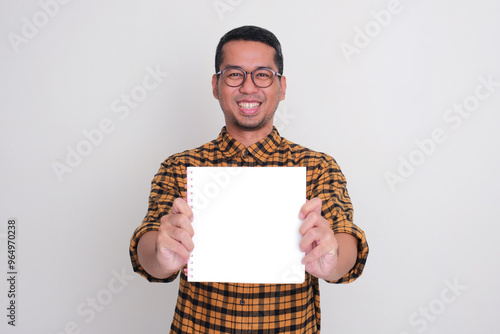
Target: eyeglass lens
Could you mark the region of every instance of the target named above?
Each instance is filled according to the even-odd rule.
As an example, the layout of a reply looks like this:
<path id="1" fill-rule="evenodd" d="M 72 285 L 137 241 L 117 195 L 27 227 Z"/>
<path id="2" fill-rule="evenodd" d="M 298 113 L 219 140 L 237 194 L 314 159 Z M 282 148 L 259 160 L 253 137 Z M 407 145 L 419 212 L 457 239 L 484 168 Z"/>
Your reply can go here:
<path id="1" fill-rule="evenodd" d="M 252 78 L 255 85 L 261 88 L 265 88 L 269 86 L 273 83 L 274 76 L 273 72 L 267 69 L 258 69 L 252 73 Z M 224 79 L 227 84 L 232 87 L 236 87 L 242 85 L 245 79 L 245 73 L 243 70 L 235 68 L 230 68 L 225 71 L 224 75 Z"/>

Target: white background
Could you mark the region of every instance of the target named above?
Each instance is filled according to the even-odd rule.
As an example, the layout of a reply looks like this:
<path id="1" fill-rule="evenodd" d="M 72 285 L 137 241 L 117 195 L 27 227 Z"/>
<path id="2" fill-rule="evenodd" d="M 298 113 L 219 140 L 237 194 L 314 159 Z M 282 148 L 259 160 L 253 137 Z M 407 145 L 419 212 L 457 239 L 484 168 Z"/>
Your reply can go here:
<path id="1" fill-rule="evenodd" d="M 167 156 L 214 139 L 223 125 L 223 117 L 210 86 L 216 43 L 227 30 L 246 24 L 260 25 L 274 32 L 283 44 L 288 90 L 276 121 L 283 137 L 334 156 L 346 176 L 355 211 L 355 222 L 366 231 L 371 251 L 363 276 L 353 284 L 339 286 L 321 283 L 322 333 L 490 333 L 495 330 L 500 306 L 498 257 L 499 169 L 500 43 L 500 2 L 493 0 L 469 1 L 400 0 L 390 17 L 376 14 L 389 9 L 389 1 L 252 1 L 248 0 L 104 1 L 71 1 L 55 6 L 53 1 L 0 1 L 0 125 L 0 216 L 1 278 L 7 273 L 7 218 L 18 219 L 18 287 L 16 328 L 7 325 L 7 280 L 0 279 L 1 333 L 166 333 L 170 324 L 177 294 L 178 280 L 170 284 L 152 284 L 132 273 L 128 253 L 129 237 L 145 215 L 151 179 Z M 126 115 L 112 111 L 123 95 L 139 94 L 148 69 L 169 73 Z M 87 149 L 83 159 L 58 179 L 52 164 L 67 165 L 68 149 Z M 113 127 L 89 148 L 83 132 L 95 129 L 107 118 Z M 466 119 L 447 109 L 469 102 Z M 435 129 L 442 132 L 440 143 L 428 143 Z M 391 187 L 386 174 L 397 175 L 403 173 Z M 51 16 L 44 13 L 40 4 L 51 3 Z M 479 78 L 496 82 L 488 91 Z M 348 44 L 358 53 L 348 54 L 341 50 Z M 402 161 L 412 161 L 417 167 L 401 167 Z M 424 153 L 417 143 L 427 143 Z M 478 90 L 481 100 L 473 96 Z"/>

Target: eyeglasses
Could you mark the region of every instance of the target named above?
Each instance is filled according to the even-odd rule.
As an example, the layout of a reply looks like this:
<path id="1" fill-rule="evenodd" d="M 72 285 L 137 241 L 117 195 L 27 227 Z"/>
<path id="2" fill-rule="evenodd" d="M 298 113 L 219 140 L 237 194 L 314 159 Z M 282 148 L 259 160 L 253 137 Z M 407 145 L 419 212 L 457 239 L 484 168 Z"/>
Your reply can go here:
<path id="1" fill-rule="evenodd" d="M 238 87 L 244 84 L 246 80 L 248 74 L 250 74 L 254 85 L 260 88 L 265 88 L 269 87 L 273 83 L 275 76 L 281 77 L 282 75 L 268 68 L 264 67 L 257 68 L 255 71 L 248 72 L 238 67 L 229 67 L 215 74 L 218 75 L 222 74 L 224 81 L 228 86 L 233 87 Z"/>

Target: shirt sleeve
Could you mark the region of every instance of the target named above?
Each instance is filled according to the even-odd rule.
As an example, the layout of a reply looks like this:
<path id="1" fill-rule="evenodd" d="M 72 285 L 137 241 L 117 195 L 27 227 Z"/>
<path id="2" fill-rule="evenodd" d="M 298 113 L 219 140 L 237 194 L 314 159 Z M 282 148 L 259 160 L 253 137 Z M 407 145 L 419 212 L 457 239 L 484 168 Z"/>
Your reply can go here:
<path id="1" fill-rule="evenodd" d="M 153 179 L 149 198 L 148 211 L 140 226 L 134 232 L 131 239 L 129 251 L 132 265 L 135 272 L 144 277 L 151 282 L 170 282 L 176 279 L 179 272 L 175 273 L 169 277 L 164 279 L 159 279 L 150 275 L 144 269 L 140 264 L 138 260 L 137 249 L 138 242 L 142 235 L 149 231 L 158 231 L 160 224 L 160 218 L 169 213 L 174 201 L 177 197 L 183 197 L 183 191 L 180 187 L 185 187 L 185 169 L 178 166 L 173 166 L 167 159 L 162 165 Z"/>
<path id="2" fill-rule="evenodd" d="M 336 233 L 347 233 L 352 235 L 358 239 L 358 250 L 357 259 L 355 265 L 346 275 L 335 281 L 326 281 L 330 283 L 348 283 L 352 282 L 362 274 L 367 258 L 369 250 L 365 234 L 357 225 L 353 223 L 353 208 L 346 186 L 346 180 L 339 167 L 332 157 L 326 156 L 314 173 L 311 198 L 318 197 L 322 200 L 322 216 L 329 221 L 332 229 Z"/>

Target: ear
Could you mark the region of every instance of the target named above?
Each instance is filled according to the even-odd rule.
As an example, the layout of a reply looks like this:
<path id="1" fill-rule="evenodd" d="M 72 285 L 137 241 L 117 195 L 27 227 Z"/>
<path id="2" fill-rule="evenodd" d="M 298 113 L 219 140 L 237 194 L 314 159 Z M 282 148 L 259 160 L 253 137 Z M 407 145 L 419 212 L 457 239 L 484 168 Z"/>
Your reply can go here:
<path id="1" fill-rule="evenodd" d="M 212 77 L 212 85 L 213 95 L 218 101 L 218 77 L 215 73 Z"/>
<path id="2" fill-rule="evenodd" d="M 283 101 L 285 99 L 287 83 L 286 85 L 286 77 L 284 76 L 282 76 L 280 82 L 280 101 Z"/>

